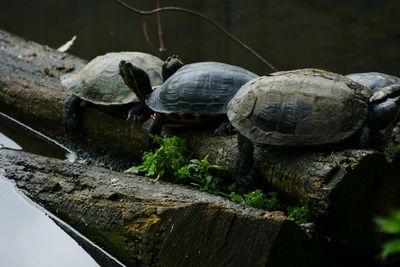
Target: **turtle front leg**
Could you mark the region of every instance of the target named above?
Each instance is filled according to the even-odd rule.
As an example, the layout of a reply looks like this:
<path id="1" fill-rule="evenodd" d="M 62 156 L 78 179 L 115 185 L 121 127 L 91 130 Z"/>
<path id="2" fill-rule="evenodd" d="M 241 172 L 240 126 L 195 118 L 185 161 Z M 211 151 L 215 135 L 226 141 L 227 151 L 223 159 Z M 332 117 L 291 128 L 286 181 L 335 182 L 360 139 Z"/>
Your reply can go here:
<path id="1" fill-rule="evenodd" d="M 152 111 L 146 106 L 140 102 L 138 103 L 134 103 L 128 113 L 127 120 L 131 121 L 136 125 L 140 125 L 145 121 L 149 119 L 152 113 Z"/>
<path id="2" fill-rule="evenodd" d="M 74 95 L 70 95 L 72 96 L 67 97 L 64 103 L 63 112 L 63 120 L 65 131 L 68 133 L 75 133 L 78 131 L 81 119 L 80 116 L 80 106 L 82 102 L 82 99 Z"/>
<path id="3" fill-rule="evenodd" d="M 380 152 L 384 152 L 388 144 L 393 131 L 394 126 L 389 126 L 389 127 L 382 130 L 371 129 L 367 127 L 362 127 L 364 128 L 360 129 L 359 136 L 359 146 L 362 148 L 368 148 L 373 149 Z"/>
<path id="4" fill-rule="evenodd" d="M 254 158 L 253 160 L 254 145 L 249 139 L 238 133 L 238 154 L 236 162 L 236 170 L 235 179 L 237 183 L 245 189 L 249 189 L 254 183 Z"/>
<path id="5" fill-rule="evenodd" d="M 228 120 L 227 117 L 217 128 L 214 132 L 219 135 L 224 136 L 232 135 L 232 134 L 236 133 L 236 130 Z"/>
<path id="6" fill-rule="evenodd" d="M 165 122 L 165 117 L 163 114 L 157 113 L 156 112 L 155 118 L 151 123 L 148 130 L 149 134 L 148 138 L 148 142 L 151 148 L 151 149 L 155 150 L 154 149 L 158 148 L 158 146 L 153 140 L 151 137 L 153 135 L 161 135 L 162 129 Z"/>

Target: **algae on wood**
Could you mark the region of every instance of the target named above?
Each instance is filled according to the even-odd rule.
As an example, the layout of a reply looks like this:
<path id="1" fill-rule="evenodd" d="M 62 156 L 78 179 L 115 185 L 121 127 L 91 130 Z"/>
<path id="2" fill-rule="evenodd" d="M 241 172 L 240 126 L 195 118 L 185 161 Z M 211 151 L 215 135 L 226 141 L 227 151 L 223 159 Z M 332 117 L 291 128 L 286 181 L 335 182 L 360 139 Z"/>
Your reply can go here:
<path id="1" fill-rule="evenodd" d="M 136 176 L 115 172 L 105 169 L 43 157 L 23 152 L 11 151 L 3 149 L 0 153 L 0 166 L 4 176 L 15 181 L 17 186 L 32 199 L 75 228 L 129 266 L 221 266 L 225 265 L 246 266 L 334 266 L 331 258 L 323 257 L 300 227 L 279 212 L 269 212 L 248 208 L 205 193 Z"/>
<path id="2" fill-rule="evenodd" d="M 382 234 L 377 231 L 374 222 L 375 217 L 386 214 L 391 208 L 400 206 L 400 168 L 400 158 L 396 158 L 392 161 L 388 161 L 385 154 L 371 150 L 352 148 L 348 145 L 336 146 L 331 147 L 313 148 L 282 148 L 276 147 L 256 148 L 255 155 L 255 163 L 258 171 L 256 176 L 261 183 L 267 183 L 298 201 L 311 204 L 317 224 L 318 230 L 321 234 L 333 235 L 347 244 L 348 249 L 363 257 L 373 259 L 375 251 L 380 248 L 382 241 Z M 198 133 L 194 131 L 186 131 L 181 133 L 190 144 L 196 144 L 190 148 L 201 158 L 208 154 L 210 160 L 227 167 L 233 173 L 235 161 L 233 159 L 237 152 L 237 146 L 236 137 L 216 137 L 206 133 Z"/>

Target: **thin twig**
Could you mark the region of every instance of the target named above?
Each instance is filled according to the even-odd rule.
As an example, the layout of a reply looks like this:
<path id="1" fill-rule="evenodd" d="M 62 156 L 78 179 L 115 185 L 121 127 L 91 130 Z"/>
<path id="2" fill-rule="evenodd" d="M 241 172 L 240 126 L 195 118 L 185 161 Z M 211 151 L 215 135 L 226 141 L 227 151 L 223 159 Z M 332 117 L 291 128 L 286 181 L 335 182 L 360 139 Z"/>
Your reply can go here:
<path id="1" fill-rule="evenodd" d="M 142 19 L 142 27 L 145 39 L 147 43 L 152 51 L 152 53 L 156 54 L 157 53 L 155 48 L 150 38 L 148 33 L 147 26 L 145 19 Z"/>
<path id="2" fill-rule="evenodd" d="M 163 38 L 163 34 L 161 22 L 161 18 L 160 13 L 157 13 L 157 26 L 158 30 L 159 44 L 159 50 L 162 56 L 162 58 L 165 58 L 166 49 Z M 160 8 L 159 0 L 156 0 L 156 5 L 157 9 Z"/>
<path id="3" fill-rule="evenodd" d="M 236 37 L 230 33 L 226 30 L 218 23 L 209 17 L 203 14 L 189 9 L 177 7 L 163 7 L 148 11 L 143 11 L 135 8 L 127 4 L 121 0 L 117 0 L 121 5 L 133 12 L 143 15 L 152 15 L 159 12 L 172 11 L 188 13 L 194 15 L 195 15 L 211 23 L 212 24 L 227 35 L 231 39 L 239 44 L 255 56 L 264 63 L 270 68 L 275 71 L 277 71 L 277 69 L 270 63 L 253 49 L 241 41 Z"/>

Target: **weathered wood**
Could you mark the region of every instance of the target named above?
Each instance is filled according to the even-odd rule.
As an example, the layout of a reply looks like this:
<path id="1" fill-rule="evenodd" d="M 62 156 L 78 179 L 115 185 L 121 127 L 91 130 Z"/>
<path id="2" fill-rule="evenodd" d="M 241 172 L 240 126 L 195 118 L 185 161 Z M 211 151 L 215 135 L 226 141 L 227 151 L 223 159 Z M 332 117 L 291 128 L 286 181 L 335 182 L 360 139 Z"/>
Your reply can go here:
<path id="1" fill-rule="evenodd" d="M 256 162 L 259 181 L 268 183 L 300 202 L 310 202 L 314 208 L 317 224 L 323 233 L 334 234 L 343 238 L 349 248 L 373 258 L 373 252 L 380 246 L 381 240 L 373 222 L 375 216 L 385 214 L 388 209 L 400 205 L 398 161 L 389 162 L 384 154 L 371 150 L 359 150 L 345 145 L 336 147 L 292 149 L 269 148 L 256 150 Z M 96 152 L 100 163 L 108 164 L 111 157 L 98 157 L 105 154 L 114 156 L 115 161 L 125 163 L 140 159 L 142 151 L 147 149 L 143 131 L 129 124 L 125 120 L 113 117 L 91 107 L 85 108 L 83 114 L 83 134 L 78 138 L 72 139 L 64 135 L 61 119 L 63 100 L 68 93 L 58 80 L 59 75 L 73 68 L 75 72 L 85 64 L 82 60 L 24 40 L 4 32 L 0 33 L 0 110 L 9 114 L 45 132 L 58 140 L 84 150 Z M 197 158 L 209 155 L 211 160 L 228 168 L 228 173 L 233 174 L 237 147 L 236 136 L 219 137 L 204 129 L 186 129 L 175 132 L 185 138 Z"/>
<path id="2" fill-rule="evenodd" d="M 373 150 L 351 149 L 347 146 L 316 148 L 280 148 L 276 147 L 256 148 L 255 155 L 257 171 L 256 176 L 261 184 L 267 183 L 292 198 L 304 203 L 310 203 L 313 208 L 315 220 L 320 234 L 335 235 L 338 239 L 342 239 L 348 248 L 362 257 L 372 257 L 381 246 L 383 237 L 376 229 L 374 219 L 378 216 L 385 216 L 391 208 L 400 207 L 400 181 L 399 158 L 388 161 L 385 154 Z M 186 131 L 181 133 L 191 146 L 192 151 L 201 158 L 208 153 L 210 160 L 228 168 L 232 172 L 235 163 L 234 159 L 237 152 L 237 144 L 236 137 L 215 137 L 206 132 Z"/>
<path id="3" fill-rule="evenodd" d="M 0 111 L 12 116 L 42 132 L 71 146 L 80 152 L 86 151 L 97 156 L 104 154 L 106 163 L 115 157 L 114 163 L 120 162 L 126 166 L 127 159 L 140 159 L 143 150 L 147 150 L 147 144 L 144 140 L 143 131 L 129 123 L 124 119 L 115 117 L 89 106 L 83 108 L 82 120 L 84 125 L 82 135 L 73 137 L 65 135 L 62 119 L 62 112 L 64 101 L 69 93 L 67 89 L 60 84 L 59 76 L 72 71 L 77 71 L 83 67 L 86 61 L 33 42 L 26 41 L 21 38 L 0 30 Z M 74 142 L 65 142 L 72 139 Z"/>
<path id="4" fill-rule="evenodd" d="M 0 165 L 4 176 L 15 181 L 17 186 L 31 198 L 87 236 L 129 266 L 308 266 L 335 266 L 328 257 L 322 257 L 300 227 L 279 212 L 268 212 L 244 207 L 209 194 L 136 176 L 128 175 L 101 168 L 92 167 L 15 151 L 0 150 Z"/>

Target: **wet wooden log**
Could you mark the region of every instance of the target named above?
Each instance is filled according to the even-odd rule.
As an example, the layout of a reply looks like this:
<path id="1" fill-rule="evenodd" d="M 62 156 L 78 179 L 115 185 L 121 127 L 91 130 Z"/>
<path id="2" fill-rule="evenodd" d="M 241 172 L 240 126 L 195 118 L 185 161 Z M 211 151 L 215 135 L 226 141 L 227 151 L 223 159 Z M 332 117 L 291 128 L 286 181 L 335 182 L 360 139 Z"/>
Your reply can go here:
<path id="1" fill-rule="evenodd" d="M 117 118 L 90 106 L 83 108 L 82 118 L 83 124 L 82 134 L 78 136 L 67 136 L 64 131 L 62 119 L 62 112 L 64 101 L 70 93 L 60 82 L 60 75 L 78 71 L 85 65 L 86 61 L 65 53 L 59 52 L 49 47 L 25 40 L 16 36 L 0 30 L 0 111 L 5 113 L 62 142 L 82 153 L 84 157 L 94 153 L 96 157 L 104 156 L 103 162 L 113 162 L 112 167 L 118 168 L 119 163 L 125 166 L 127 161 L 140 158 L 144 150 L 148 149 L 147 144 L 144 140 L 143 131 L 129 123 L 123 118 Z"/>
<path id="2" fill-rule="evenodd" d="M 128 175 L 98 167 L 93 167 L 5 149 L 0 151 L 0 165 L 4 176 L 15 181 L 16 185 L 33 200 L 75 228 L 129 266 L 271 266 L 335 266 L 331 258 L 321 255 L 299 226 L 279 212 L 268 212 L 244 207 L 209 194 L 136 176 Z"/>
<path id="3" fill-rule="evenodd" d="M 375 151 L 344 147 L 306 148 L 296 148 L 288 149 L 273 147 L 267 148 L 256 148 L 255 155 L 258 180 L 268 184 L 288 196 L 304 203 L 310 203 L 313 208 L 315 220 L 320 234 L 331 234 L 344 241 L 343 245 L 362 257 L 372 257 L 380 247 L 383 241 L 382 236 L 377 230 L 374 220 L 378 216 L 384 216 L 392 209 L 400 206 L 400 159 L 396 157 L 388 161 L 387 155 Z M 208 137 L 185 133 L 184 135 L 190 143 L 196 144 L 192 149 L 201 155 L 209 154 L 211 160 L 232 170 L 234 166 L 233 158 L 237 150 L 235 137 L 223 138 Z"/>
<path id="4" fill-rule="evenodd" d="M 321 232 L 341 238 L 349 248 L 371 258 L 382 242 L 381 237 L 377 232 L 373 221 L 376 216 L 384 214 L 391 208 L 400 206 L 398 160 L 388 161 L 386 155 L 372 150 L 362 150 L 346 145 L 339 147 L 328 147 L 313 149 L 282 149 L 276 148 L 258 149 L 255 154 L 259 180 L 275 187 L 288 196 L 304 203 L 311 203 Z M 65 143 L 74 144 L 88 151 L 93 150 L 98 157 L 104 154 L 114 155 L 104 159 L 100 157 L 100 163 L 107 164 L 111 157 L 118 162 L 130 162 L 140 159 L 142 151 L 147 149 L 142 129 L 136 128 L 122 119 L 113 117 L 91 107 L 85 108 L 83 114 L 83 133 L 79 138 L 71 139 L 64 135 L 62 124 L 62 104 L 68 92 L 59 82 L 58 77 L 67 71 L 80 69 L 85 62 L 80 59 L 22 39 L 0 31 L 0 110 L 7 113 Z M 228 168 L 228 173 L 233 174 L 237 147 L 236 136 L 219 137 L 212 134 L 212 130 L 187 129 L 175 132 L 185 138 L 196 157 L 208 156 L 213 161 Z"/>

